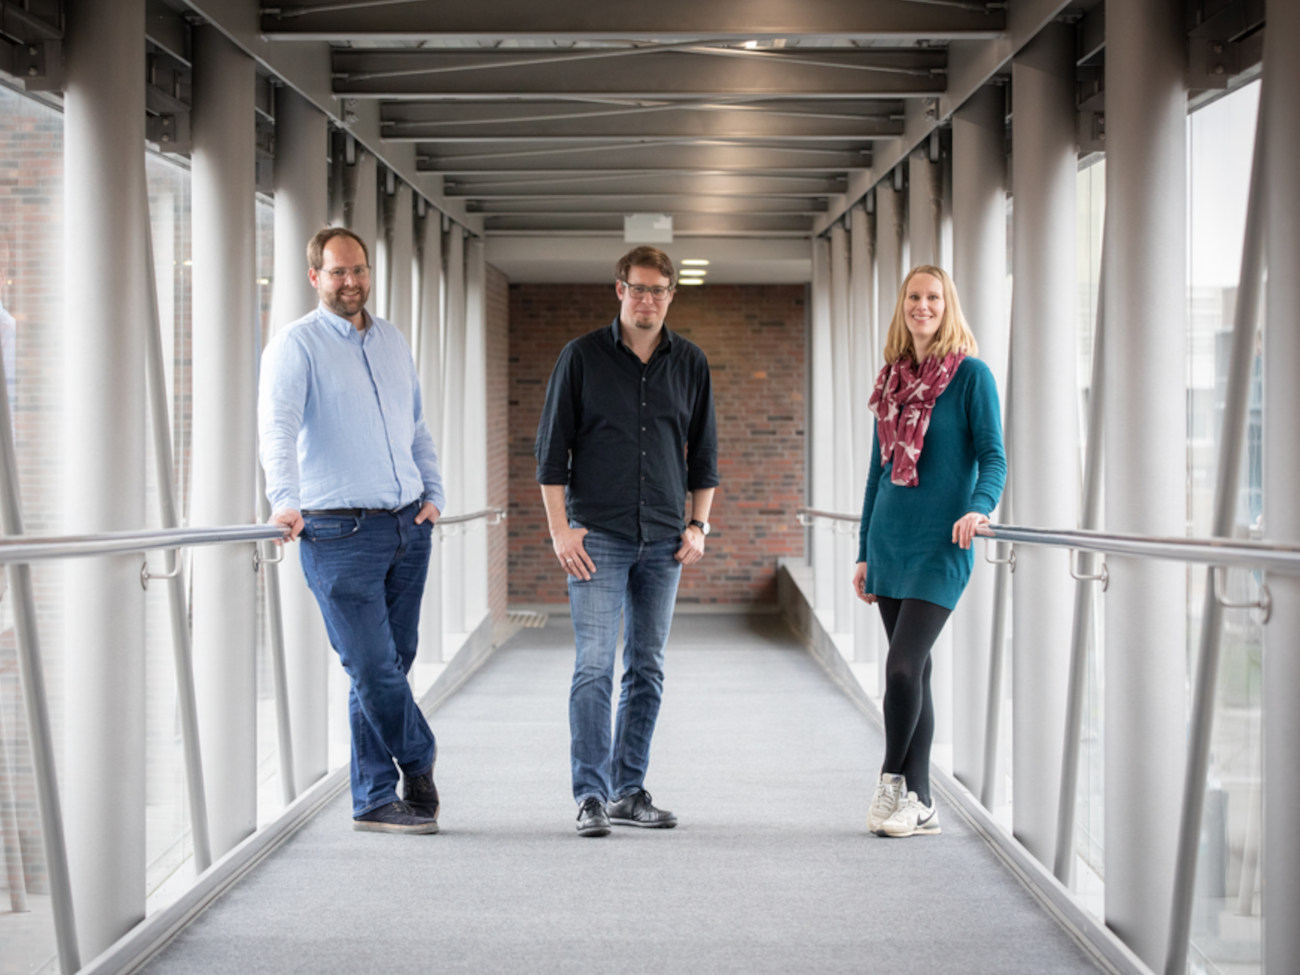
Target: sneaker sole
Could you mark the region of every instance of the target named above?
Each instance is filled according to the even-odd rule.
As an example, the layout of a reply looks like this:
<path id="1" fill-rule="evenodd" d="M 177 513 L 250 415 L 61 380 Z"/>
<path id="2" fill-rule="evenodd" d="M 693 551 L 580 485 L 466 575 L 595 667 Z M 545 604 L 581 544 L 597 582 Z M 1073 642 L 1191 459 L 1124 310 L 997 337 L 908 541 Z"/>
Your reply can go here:
<path id="1" fill-rule="evenodd" d="M 643 822 L 631 819 L 616 818 L 611 817 L 611 824 L 616 825 L 642 828 L 659 829 L 667 829 L 674 828 L 677 824 L 676 820 L 657 822 Z"/>
<path id="2" fill-rule="evenodd" d="M 580 836 L 589 837 L 599 837 L 608 835 L 611 831 L 609 826 L 599 825 L 582 828 L 578 828 L 577 832 Z"/>
<path id="3" fill-rule="evenodd" d="M 388 823 L 353 820 L 353 831 L 416 834 L 435 834 L 439 832 L 439 825 L 435 822 L 407 825 L 392 824 Z"/>
<path id="4" fill-rule="evenodd" d="M 876 831 L 876 835 L 889 838 L 903 838 L 920 835 L 935 835 L 941 833 L 941 828 L 936 823 L 935 825 L 918 827 L 906 832 L 889 832 L 882 828 Z"/>

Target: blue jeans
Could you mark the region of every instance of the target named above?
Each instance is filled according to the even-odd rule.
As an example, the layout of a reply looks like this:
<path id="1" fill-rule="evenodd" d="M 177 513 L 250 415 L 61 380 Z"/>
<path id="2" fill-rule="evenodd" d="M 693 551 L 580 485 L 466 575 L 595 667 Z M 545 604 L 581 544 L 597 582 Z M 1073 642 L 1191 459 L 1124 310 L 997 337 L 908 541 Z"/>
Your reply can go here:
<path id="1" fill-rule="evenodd" d="M 419 611 L 431 550 L 432 524 L 413 522 L 421 507 L 417 502 L 394 513 L 368 514 L 362 517 L 307 515 L 302 535 L 301 561 L 306 579 L 321 608 L 329 638 L 351 680 L 349 714 L 351 733 L 351 787 L 354 817 L 396 800 L 399 768 L 408 775 L 421 775 L 433 768 L 436 740 L 413 696 L 406 678 L 417 652 Z"/>
<path id="2" fill-rule="evenodd" d="M 584 546 L 598 570 L 586 581 L 569 576 L 569 598 L 575 635 L 576 659 L 570 694 L 571 763 L 574 798 L 579 802 L 594 796 L 603 802 L 620 798 L 643 787 L 649 760 L 650 745 L 662 697 L 664 649 L 671 625 L 681 566 L 673 557 L 681 542 L 675 537 L 651 543 L 632 542 L 608 534 L 589 532 L 584 538 Z M 613 667 L 622 616 L 625 630 L 624 666 L 617 712 L 611 741 L 611 712 Z"/>

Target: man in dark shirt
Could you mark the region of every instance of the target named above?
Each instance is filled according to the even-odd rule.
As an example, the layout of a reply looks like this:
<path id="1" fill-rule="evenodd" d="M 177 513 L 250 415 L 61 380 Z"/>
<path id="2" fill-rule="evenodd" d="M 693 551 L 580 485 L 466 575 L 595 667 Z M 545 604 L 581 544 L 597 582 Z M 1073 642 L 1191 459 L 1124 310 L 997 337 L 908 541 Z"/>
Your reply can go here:
<path id="1" fill-rule="evenodd" d="M 567 575 L 577 657 L 570 693 L 571 763 L 578 832 L 585 836 L 606 836 L 612 824 L 657 828 L 676 826 L 676 816 L 654 806 L 644 787 L 651 741 L 662 697 L 664 649 L 670 628 L 681 568 L 702 558 L 717 475 L 716 429 L 708 364 L 703 351 L 663 325 L 677 279 L 669 255 L 645 245 L 625 254 L 616 267 L 616 293 L 622 305 L 614 323 L 571 341 L 560 354 L 550 379 L 536 441 L 537 470 L 556 558 Z M 620 616 L 625 628 L 624 669 L 612 741 L 610 715 Z M 686 490 L 692 494 L 691 521 L 684 523 Z"/>

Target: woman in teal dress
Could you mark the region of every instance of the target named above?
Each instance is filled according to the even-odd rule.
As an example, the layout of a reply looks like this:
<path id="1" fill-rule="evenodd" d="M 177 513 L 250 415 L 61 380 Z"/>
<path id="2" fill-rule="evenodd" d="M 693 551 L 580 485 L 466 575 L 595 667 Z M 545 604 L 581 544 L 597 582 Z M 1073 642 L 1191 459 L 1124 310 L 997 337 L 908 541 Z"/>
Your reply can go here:
<path id="1" fill-rule="evenodd" d="M 988 366 L 975 357 L 978 346 L 965 320 L 951 276 L 938 267 L 922 265 L 909 272 L 899 293 L 886 341 L 884 360 L 869 405 L 876 419 L 853 584 L 858 599 L 878 605 L 889 641 L 883 706 L 886 746 L 880 776 L 868 813 L 868 830 L 893 837 L 939 833 L 939 822 L 930 789 L 929 766 L 935 719 L 930 690 L 931 648 L 966 585 L 973 567 L 972 540 L 998 502 L 1006 474 L 997 388 Z"/>

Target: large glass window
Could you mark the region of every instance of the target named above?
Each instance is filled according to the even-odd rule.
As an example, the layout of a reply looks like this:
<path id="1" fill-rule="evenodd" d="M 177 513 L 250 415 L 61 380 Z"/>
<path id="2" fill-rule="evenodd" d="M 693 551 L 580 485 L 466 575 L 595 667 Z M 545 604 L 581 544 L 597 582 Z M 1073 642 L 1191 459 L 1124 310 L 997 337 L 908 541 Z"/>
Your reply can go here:
<path id="1" fill-rule="evenodd" d="M 1249 414 L 1244 439 L 1223 430 L 1231 340 L 1236 312 L 1259 85 L 1249 84 L 1190 115 L 1188 129 L 1189 190 L 1188 388 L 1188 516 L 1192 535 L 1212 535 L 1216 480 L 1224 441 L 1243 450 L 1232 534 L 1240 538 L 1256 535 L 1262 510 L 1260 345 L 1250 365 Z M 1261 673 L 1263 630 L 1257 613 L 1232 609 L 1224 614 L 1218 687 L 1201 841 L 1189 969 L 1198 973 L 1260 971 L 1260 913 Z M 1189 571 L 1189 677 L 1196 665 L 1206 587 L 1206 570 L 1196 566 Z M 1235 570 L 1226 577 L 1227 596 L 1236 600 L 1256 599 L 1257 577 Z"/>

